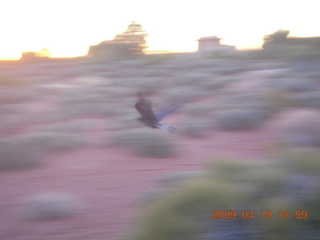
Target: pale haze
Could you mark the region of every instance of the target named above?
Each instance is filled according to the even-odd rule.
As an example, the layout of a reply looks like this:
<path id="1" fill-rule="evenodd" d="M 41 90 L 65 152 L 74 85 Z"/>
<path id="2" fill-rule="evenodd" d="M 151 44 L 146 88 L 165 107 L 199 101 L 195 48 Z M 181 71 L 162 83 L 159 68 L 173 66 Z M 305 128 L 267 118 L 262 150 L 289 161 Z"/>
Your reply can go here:
<path id="1" fill-rule="evenodd" d="M 0 59 L 19 59 L 22 52 L 31 51 L 39 51 L 44 48 L 49 49 L 52 57 L 70 57 L 86 55 L 90 45 L 94 45 L 106 40 L 112 39 L 116 34 L 124 32 L 132 20 L 138 22 L 148 34 L 147 43 L 150 51 L 190 52 L 197 49 L 197 39 L 206 36 L 217 36 L 223 38 L 222 44 L 236 45 L 237 49 L 260 48 L 263 41 L 263 36 L 274 32 L 280 29 L 290 30 L 290 36 L 320 36 L 318 6 L 318 2 L 314 0 L 295 1 L 279 0 L 262 1 L 252 0 L 226 0 L 222 1 L 210 0 L 185 1 L 175 0 L 150 1 L 142 0 L 133 1 L 123 0 L 112 1 L 92 0 L 85 1 L 63 0 L 52 0 L 7 1 L 1 0 L 0 5 L 1 43 L 0 48 Z"/>

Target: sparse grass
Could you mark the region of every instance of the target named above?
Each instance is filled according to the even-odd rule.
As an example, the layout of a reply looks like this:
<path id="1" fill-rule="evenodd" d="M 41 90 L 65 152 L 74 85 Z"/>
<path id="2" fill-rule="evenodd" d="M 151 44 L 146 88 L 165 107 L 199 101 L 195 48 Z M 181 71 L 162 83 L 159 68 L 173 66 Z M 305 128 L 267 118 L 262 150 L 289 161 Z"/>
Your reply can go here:
<path id="1" fill-rule="evenodd" d="M 42 193 L 33 195 L 26 199 L 25 204 L 25 217 L 29 220 L 42 220 L 58 218 L 62 218 L 75 216 L 78 212 L 79 208 L 78 204 L 73 197 L 68 194 L 50 192 L 46 193 Z"/>
<path id="2" fill-rule="evenodd" d="M 132 150 L 135 155 L 153 158 L 169 158 L 175 156 L 177 152 L 177 145 L 172 138 L 172 135 L 165 135 L 161 132 L 153 129 L 146 129 L 142 130 L 138 129 L 122 131 L 116 133 L 112 138 L 112 144 L 127 147 Z"/>

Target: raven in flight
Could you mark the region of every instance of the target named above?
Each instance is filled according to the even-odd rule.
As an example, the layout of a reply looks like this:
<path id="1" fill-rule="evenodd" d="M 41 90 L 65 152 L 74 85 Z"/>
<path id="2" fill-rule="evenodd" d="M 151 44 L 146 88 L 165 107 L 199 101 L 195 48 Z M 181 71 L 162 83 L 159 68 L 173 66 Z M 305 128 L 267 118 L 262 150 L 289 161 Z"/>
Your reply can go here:
<path id="1" fill-rule="evenodd" d="M 166 115 L 176 110 L 178 106 L 173 106 L 165 110 L 158 112 L 154 113 L 152 109 L 152 105 L 151 101 L 146 98 L 144 93 L 139 92 L 138 95 L 138 101 L 135 105 L 135 107 L 141 115 L 141 117 L 137 119 L 144 124 L 150 127 L 155 128 L 162 129 L 166 130 L 170 132 L 174 132 L 176 130 L 172 127 L 163 125 L 159 123 Z"/>

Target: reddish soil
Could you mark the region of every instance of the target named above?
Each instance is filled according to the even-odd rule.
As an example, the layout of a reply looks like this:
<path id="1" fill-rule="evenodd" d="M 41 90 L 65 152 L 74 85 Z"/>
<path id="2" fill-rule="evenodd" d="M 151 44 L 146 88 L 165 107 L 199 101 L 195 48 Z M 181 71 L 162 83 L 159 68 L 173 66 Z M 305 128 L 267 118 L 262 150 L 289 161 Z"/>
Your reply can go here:
<path id="1" fill-rule="evenodd" d="M 130 152 L 122 148 L 100 147 L 88 147 L 67 153 L 48 156 L 44 159 L 47 164 L 37 168 L 19 171 L 1 172 L 0 177 L 1 196 L 0 201 L 0 240 L 86 240 L 90 239 L 99 240 L 110 240 L 123 239 L 135 222 L 135 218 L 139 213 L 139 205 L 136 200 L 145 191 L 159 187 L 158 179 L 166 174 L 181 171 L 200 170 L 205 169 L 207 160 L 211 157 L 222 155 L 234 157 L 238 159 L 248 158 L 253 159 L 262 159 L 270 142 L 270 134 L 266 128 L 254 131 L 240 132 L 232 132 L 212 131 L 206 138 L 190 138 L 180 137 L 180 153 L 177 157 L 165 159 L 152 159 L 132 156 Z M 73 217 L 50 220 L 31 221 L 24 218 L 24 199 L 35 194 L 45 192 L 55 192 L 73 195 L 79 203 L 79 213 Z M 26 108 L 33 113 L 50 107 L 50 98 L 47 102 L 34 102 Z M 108 133 L 94 132 L 88 132 L 86 138 L 93 142 L 97 141 Z M 172 119 L 165 123 L 174 125 L 176 119 Z M 159 132 L 159 134 L 170 134 L 165 132 Z"/>
<path id="2" fill-rule="evenodd" d="M 223 132 L 214 132 L 206 138 L 194 139 L 188 139 L 182 138 L 180 149 L 181 153 L 178 157 L 167 159 L 154 159 L 135 157 L 125 150 L 118 148 L 86 148 L 68 153 L 49 156 L 45 160 L 49 163 L 42 167 L 29 170 L 2 172 L 0 176 L 1 190 L 0 207 L 1 211 L 0 228 L 0 239 L 39 240 L 58 240 L 119 239 L 131 228 L 134 218 L 139 212 L 139 207 L 135 200 L 146 190 L 159 187 L 158 179 L 165 174 L 179 171 L 200 170 L 205 168 L 205 164 L 210 156 L 225 155 L 240 158 L 262 158 L 269 141 L 270 136 L 267 130 L 257 130 L 259 131 L 233 133 Z M 32 221 L 24 219 L 23 208 L 23 200 L 28 196 L 43 192 L 60 192 L 74 195 L 80 204 L 79 214 L 74 217 L 42 221 Z"/>

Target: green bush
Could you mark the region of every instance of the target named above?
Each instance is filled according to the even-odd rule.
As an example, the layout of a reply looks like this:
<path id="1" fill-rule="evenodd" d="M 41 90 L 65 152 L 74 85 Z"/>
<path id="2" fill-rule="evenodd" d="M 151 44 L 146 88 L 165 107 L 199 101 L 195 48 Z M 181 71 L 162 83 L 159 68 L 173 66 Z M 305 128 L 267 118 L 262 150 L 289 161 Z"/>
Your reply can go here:
<path id="1" fill-rule="evenodd" d="M 188 178 L 183 177 L 179 184 L 171 185 L 171 190 L 163 192 L 164 197 L 159 196 L 148 204 L 143 205 L 143 217 L 136 227 L 141 230 L 136 231 L 130 239 L 209 239 L 275 239 L 279 240 L 284 239 L 294 240 L 303 239 L 317 239 L 320 233 L 318 226 L 320 221 L 318 203 L 320 196 L 319 186 L 320 182 L 319 175 L 307 176 L 304 168 L 283 167 L 282 161 L 277 158 L 275 162 L 247 161 L 242 161 L 238 159 L 232 159 L 220 158 L 219 162 L 213 163 L 209 166 L 208 171 L 204 171 L 201 176 L 194 178 L 192 174 Z M 239 219 L 211 219 L 213 210 L 222 211 L 236 211 Z M 295 219 L 297 211 L 307 211 L 309 215 L 306 219 Z M 248 212 L 253 211 L 253 218 L 241 219 L 241 215 L 244 210 Z M 291 217 L 287 219 L 284 218 L 284 211 L 289 211 Z M 266 218 L 266 211 L 272 211 L 272 217 Z M 289 161 L 297 155 L 287 155 Z M 304 176 L 303 178 L 295 179 L 299 175 Z M 261 211 L 265 213 L 263 219 Z"/>
<path id="2" fill-rule="evenodd" d="M 161 201 L 156 201 L 155 204 L 148 205 L 144 205 L 145 215 L 142 226 L 138 226 L 139 231 L 136 232 L 132 238 L 136 240 L 149 239 L 157 240 L 164 239 L 198 239 L 204 231 L 209 228 L 212 214 L 210 213 L 216 209 L 226 209 L 231 208 L 230 202 L 232 202 L 232 199 L 236 199 L 240 202 L 243 197 L 242 193 L 238 191 L 234 191 L 233 187 L 228 184 L 216 182 L 213 182 L 209 179 L 201 179 L 179 187 L 178 191 L 171 191 L 171 195 Z"/>
<path id="3" fill-rule="evenodd" d="M 320 166 L 319 151 L 316 149 L 311 149 L 313 148 L 307 149 L 301 148 L 297 149 L 293 149 L 289 148 L 290 149 L 286 149 L 278 151 L 274 154 L 274 156 L 285 169 L 288 169 L 293 172 L 301 172 L 308 175 L 313 174 L 319 175 L 320 173 Z"/>
<path id="4" fill-rule="evenodd" d="M 177 152 L 177 145 L 172 138 L 172 135 L 160 131 L 155 129 L 147 129 L 143 130 L 137 129 L 132 130 L 121 131 L 114 134 L 111 140 L 112 144 L 127 147 L 132 150 L 135 155 L 154 158 L 169 158 L 175 156 Z"/>

